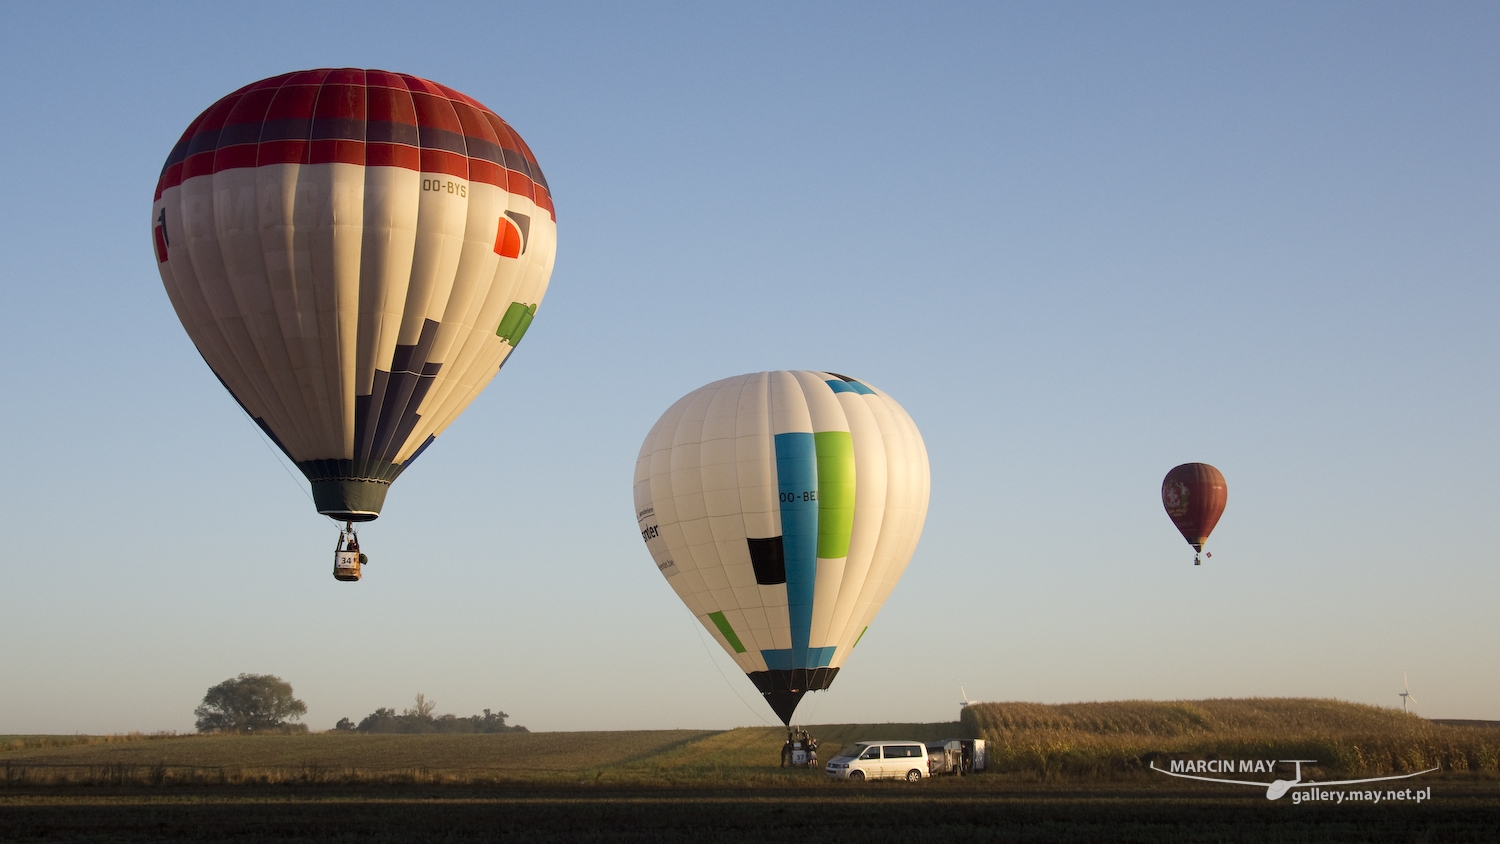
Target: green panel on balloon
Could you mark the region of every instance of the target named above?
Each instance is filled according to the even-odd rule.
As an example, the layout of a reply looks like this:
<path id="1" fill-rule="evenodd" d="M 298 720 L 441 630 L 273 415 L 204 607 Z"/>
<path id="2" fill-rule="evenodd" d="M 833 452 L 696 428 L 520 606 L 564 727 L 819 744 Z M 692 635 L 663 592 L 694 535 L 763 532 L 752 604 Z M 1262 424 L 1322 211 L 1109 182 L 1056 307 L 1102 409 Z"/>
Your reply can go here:
<path id="1" fill-rule="evenodd" d="M 496 335 L 508 341 L 512 347 L 517 346 L 529 328 L 536 310 L 536 304 L 528 306 L 519 302 L 513 302 L 508 308 L 497 329 Z"/>
<path id="2" fill-rule="evenodd" d="M 722 612 L 709 613 L 710 620 L 712 620 L 736 653 L 745 653 L 746 649 L 733 630 L 731 626 Z"/>
<path id="3" fill-rule="evenodd" d="M 818 480 L 818 534 L 817 557 L 821 559 L 847 558 L 854 518 L 855 492 L 855 459 L 851 432 L 834 431 L 814 433 Z"/>

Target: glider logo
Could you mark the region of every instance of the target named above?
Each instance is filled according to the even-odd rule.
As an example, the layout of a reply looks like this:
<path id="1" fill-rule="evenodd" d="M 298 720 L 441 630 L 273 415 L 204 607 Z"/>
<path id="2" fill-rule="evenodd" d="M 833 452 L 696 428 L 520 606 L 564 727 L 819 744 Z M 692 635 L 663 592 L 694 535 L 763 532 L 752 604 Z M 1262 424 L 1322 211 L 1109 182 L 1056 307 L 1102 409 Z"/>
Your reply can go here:
<path id="1" fill-rule="evenodd" d="M 1188 513 L 1190 493 L 1188 488 L 1183 482 L 1169 482 L 1163 488 L 1163 501 L 1169 517 L 1176 519 L 1184 516 Z"/>
<path id="2" fill-rule="evenodd" d="M 1343 802 L 1347 798 L 1353 801 L 1379 802 L 1383 800 L 1420 802 L 1431 798 L 1431 788 L 1399 791 L 1363 790 L 1329 790 L 1328 786 L 1342 786 L 1411 778 L 1438 770 L 1437 767 L 1409 774 L 1371 778 L 1321 782 L 1302 780 L 1301 764 L 1315 764 L 1317 760 L 1171 760 L 1168 769 L 1157 768 L 1154 761 L 1148 766 L 1153 770 L 1170 776 L 1202 781 L 1251 786 L 1266 789 L 1266 799 L 1275 801 L 1294 789 L 1310 789 L 1306 792 L 1293 792 L 1293 803 L 1299 804 L 1308 800 Z M 1289 763 L 1295 766 L 1294 776 L 1292 780 L 1276 779 L 1270 782 L 1241 780 L 1197 775 L 1203 773 L 1274 773 L 1275 765 Z"/>
<path id="3" fill-rule="evenodd" d="M 516 258 L 525 253 L 529 238 L 530 218 L 526 215 L 507 210 L 498 221 L 497 235 L 493 251 L 503 257 Z"/>

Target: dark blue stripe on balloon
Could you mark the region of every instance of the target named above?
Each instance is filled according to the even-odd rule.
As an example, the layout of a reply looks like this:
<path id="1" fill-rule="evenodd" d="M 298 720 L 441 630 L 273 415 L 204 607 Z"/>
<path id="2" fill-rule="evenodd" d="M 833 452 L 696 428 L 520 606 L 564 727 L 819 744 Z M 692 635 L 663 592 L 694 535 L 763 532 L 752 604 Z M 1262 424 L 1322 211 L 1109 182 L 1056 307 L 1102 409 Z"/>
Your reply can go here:
<path id="1" fill-rule="evenodd" d="M 435 435 L 430 435 L 416 451 L 401 464 L 403 469 L 408 466 L 420 456 L 435 440 Z"/>

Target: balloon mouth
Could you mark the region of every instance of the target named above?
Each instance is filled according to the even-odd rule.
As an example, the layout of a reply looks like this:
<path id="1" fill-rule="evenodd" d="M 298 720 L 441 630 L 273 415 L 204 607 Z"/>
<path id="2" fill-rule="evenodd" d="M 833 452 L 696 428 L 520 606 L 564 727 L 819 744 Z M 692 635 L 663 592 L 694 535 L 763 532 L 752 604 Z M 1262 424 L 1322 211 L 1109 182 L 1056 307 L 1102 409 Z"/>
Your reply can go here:
<path id="1" fill-rule="evenodd" d="M 800 701 L 807 692 L 827 689 L 831 685 L 839 670 L 838 666 L 812 669 L 773 670 L 752 672 L 747 675 L 755 684 L 779 718 L 788 726 Z"/>
<path id="2" fill-rule="evenodd" d="M 806 693 L 805 689 L 800 691 L 772 692 L 764 693 L 766 700 L 776 714 L 783 722 L 784 726 L 789 726 L 793 715 L 802 698 Z"/>
<path id="3" fill-rule="evenodd" d="M 405 466 L 387 461 L 366 459 L 340 460 L 325 459 L 306 461 L 296 464 L 310 482 L 313 499 L 318 512 L 340 521 L 353 522 L 372 521 L 379 516 L 391 483 L 401 474 Z"/>
<path id="4" fill-rule="evenodd" d="M 390 483 L 361 480 L 340 479 L 336 480 L 316 480 L 311 483 L 314 502 L 319 513 L 339 521 L 352 522 L 366 522 L 375 520 L 379 516 Z"/>

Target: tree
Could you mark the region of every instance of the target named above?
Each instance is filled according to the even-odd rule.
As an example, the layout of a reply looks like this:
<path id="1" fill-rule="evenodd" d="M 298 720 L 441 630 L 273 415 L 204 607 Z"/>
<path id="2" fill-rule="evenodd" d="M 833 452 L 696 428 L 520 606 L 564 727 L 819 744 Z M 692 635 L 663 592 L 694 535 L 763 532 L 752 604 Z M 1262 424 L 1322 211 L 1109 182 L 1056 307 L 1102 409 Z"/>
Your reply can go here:
<path id="1" fill-rule="evenodd" d="M 432 718 L 432 713 L 435 709 L 435 702 L 427 700 L 422 692 L 416 695 L 415 707 L 407 710 L 402 714 L 407 717 L 413 717 L 420 720 L 427 720 Z"/>
<path id="2" fill-rule="evenodd" d="M 289 723 L 298 719 L 308 711 L 305 703 L 294 698 L 291 685 L 275 675 L 243 674 L 209 688 L 202 702 L 194 711 L 198 731 L 203 733 L 220 732 L 252 733 L 274 731 L 306 732 L 305 725 Z"/>

